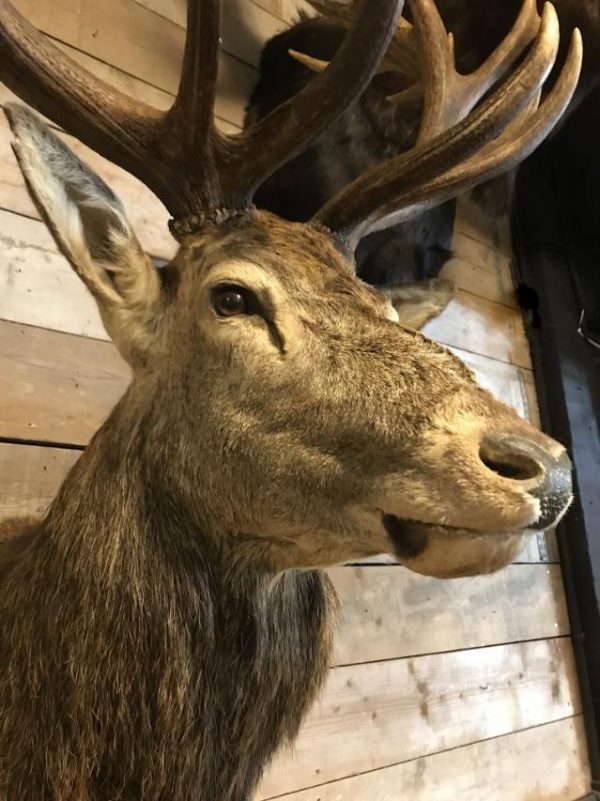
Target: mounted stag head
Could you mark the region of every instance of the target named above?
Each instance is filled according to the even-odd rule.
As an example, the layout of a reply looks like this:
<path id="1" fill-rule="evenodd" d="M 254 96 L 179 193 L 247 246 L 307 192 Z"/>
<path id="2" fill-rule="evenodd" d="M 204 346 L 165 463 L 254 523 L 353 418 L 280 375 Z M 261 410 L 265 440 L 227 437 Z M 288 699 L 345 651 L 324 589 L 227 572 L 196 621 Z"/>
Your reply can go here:
<path id="1" fill-rule="evenodd" d="M 276 745 L 293 734 L 324 675 L 328 657 L 328 590 L 319 571 L 296 570 L 390 551 L 412 568 L 441 577 L 496 570 L 515 554 L 523 529 L 549 527 L 563 514 L 572 496 L 567 452 L 477 385 L 471 372 L 445 349 L 396 323 L 388 300 L 356 279 L 350 253 L 359 238 L 519 161 L 542 140 L 566 107 L 577 81 L 582 48 L 576 35 L 560 80 L 539 110 L 534 101 L 555 57 L 559 34 L 554 10 L 547 5 L 536 40 L 518 70 L 465 121 L 444 130 L 445 97 L 433 72 L 423 135 L 414 150 L 362 175 L 305 225 L 288 223 L 251 208 L 252 192 L 273 170 L 297 153 L 361 93 L 384 53 L 402 7 L 396 0 L 369 0 L 332 64 L 295 98 L 242 134 L 226 138 L 213 127 L 220 13 L 218 0 L 190 1 L 182 80 L 174 106 L 166 115 L 124 97 L 75 65 L 25 22 L 6 0 L 0 0 L 0 76 L 22 99 L 140 178 L 168 205 L 181 249 L 171 265 L 158 273 L 140 247 L 117 198 L 35 115 L 17 105 L 8 109 L 21 168 L 63 251 L 98 303 L 107 330 L 134 372 L 131 386 L 64 483 L 46 516 L 3 551 L 0 566 L 0 652 L 9 656 L 0 673 L 0 793 L 12 799 L 206 799 L 232 801 L 247 798 Z M 413 10 L 424 32 L 437 22 L 432 2 L 413 0 Z"/>
<path id="2" fill-rule="evenodd" d="M 363 234 L 384 228 L 518 162 L 541 141 L 564 110 L 576 85 L 582 50 L 577 35 L 557 86 L 538 110 L 536 98 L 557 54 L 558 28 L 553 8 L 548 4 L 535 43 L 518 69 L 475 112 L 448 128 L 459 114 L 444 70 L 448 38 L 431 1 L 415 0 L 413 10 L 427 53 L 424 117 L 416 147 L 360 176 L 324 206 L 308 226 L 292 225 L 251 209 L 252 191 L 276 168 L 299 151 L 360 93 L 386 50 L 400 9 L 392 0 L 371 3 L 329 67 L 291 101 L 238 136 L 218 134 L 213 122 L 218 50 L 219 3 L 191 3 L 182 79 L 174 107 L 165 115 L 124 97 L 75 65 L 33 30 L 5 0 L 2 7 L 3 78 L 11 89 L 101 153 L 136 174 L 164 201 L 174 218 L 172 229 L 181 241 L 180 253 L 161 277 L 143 253 L 114 194 L 29 112 L 12 106 L 8 111 L 17 139 L 15 149 L 29 185 L 71 263 L 96 298 L 107 330 L 135 372 L 127 403 L 158 431 L 167 425 L 174 453 L 167 458 L 186 486 L 190 502 L 210 528 L 245 532 L 272 568 L 326 564 L 392 548 L 406 560 L 401 544 L 409 527 L 422 532 L 419 566 L 439 575 L 453 570 L 436 558 L 429 527 L 451 539 L 460 531 L 497 533 L 551 525 L 570 499 L 565 453 L 477 387 L 470 373 L 448 351 L 394 324 L 388 303 L 354 278 L 349 256 Z M 190 478 L 208 461 L 209 502 Z M 478 556 L 465 569 L 476 571 L 505 563 L 503 558 Z M 564 489 L 548 514 L 540 514 L 556 485 L 555 470 Z M 211 455 L 226 447 L 227 458 L 216 464 Z M 489 551 L 495 553 L 502 538 L 489 537 Z"/>

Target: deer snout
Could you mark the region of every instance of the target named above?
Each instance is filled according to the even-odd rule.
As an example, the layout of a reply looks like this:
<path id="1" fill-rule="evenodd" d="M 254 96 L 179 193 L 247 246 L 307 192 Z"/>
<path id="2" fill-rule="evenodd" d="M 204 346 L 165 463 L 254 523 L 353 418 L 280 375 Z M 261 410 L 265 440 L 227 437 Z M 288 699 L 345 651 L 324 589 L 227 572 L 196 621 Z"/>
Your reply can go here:
<path id="1" fill-rule="evenodd" d="M 567 452 L 561 445 L 540 435 L 540 443 L 522 435 L 495 433 L 485 436 L 480 446 L 479 456 L 484 465 L 499 476 L 519 483 L 520 487 L 540 502 L 540 513 L 538 519 L 528 527 L 535 530 L 544 530 L 556 524 L 568 507 L 572 498 L 572 466 Z"/>

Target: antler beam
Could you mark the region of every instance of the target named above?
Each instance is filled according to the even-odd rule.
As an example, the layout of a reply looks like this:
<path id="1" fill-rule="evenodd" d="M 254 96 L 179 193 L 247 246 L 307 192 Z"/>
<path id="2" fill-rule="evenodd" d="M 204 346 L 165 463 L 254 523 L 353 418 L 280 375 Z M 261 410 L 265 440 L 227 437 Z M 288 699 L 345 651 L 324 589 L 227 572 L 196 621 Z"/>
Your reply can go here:
<path id="1" fill-rule="evenodd" d="M 152 108 L 121 93 L 74 62 L 42 35 L 6 0 L 0 0 L 0 79 L 23 100 L 116 163 L 137 174 L 140 168 L 139 155 L 148 140 L 156 136 L 160 127 L 160 113 Z"/>
<path id="2" fill-rule="evenodd" d="M 218 65 L 220 0 L 188 0 L 188 29 L 179 91 L 172 109 L 165 114 L 127 97 L 75 64 L 23 18 L 8 0 L 0 0 L 0 79 L 21 98 L 102 155 L 133 173 L 155 192 L 176 220 L 187 219 L 197 226 L 247 207 L 254 191 L 271 173 L 302 150 L 362 92 L 382 60 L 402 10 L 402 0 L 364 0 L 356 24 L 330 66 L 297 96 L 251 128 L 238 136 L 224 136 L 215 131 L 213 113 Z"/>
<path id="3" fill-rule="evenodd" d="M 384 228 L 417 212 L 424 203 L 431 205 L 458 194 L 493 173 L 510 168 L 524 158 L 555 124 L 571 98 L 577 83 L 581 66 L 582 51 L 580 34 L 575 31 L 569 56 L 556 89 L 530 120 L 532 129 L 527 133 L 521 118 L 516 128 L 508 126 L 520 115 L 540 89 L 554 63 L 558 49 L 559 33 L 558 19 L 553 7 L 546 3 L 538 35 L 528 56 L 507 81 L 465 119 L 428 140 L 422 141 L 413 149 L 377 166 L 355 180 L 333 198 L 320 210 L 314 219 L 341 234 L 352 247 L 367 233 Z M 486 146 L 506 130 L 505 136 L 487 150 Z M 420 0 L 412 5 L 416 17 Z"/>

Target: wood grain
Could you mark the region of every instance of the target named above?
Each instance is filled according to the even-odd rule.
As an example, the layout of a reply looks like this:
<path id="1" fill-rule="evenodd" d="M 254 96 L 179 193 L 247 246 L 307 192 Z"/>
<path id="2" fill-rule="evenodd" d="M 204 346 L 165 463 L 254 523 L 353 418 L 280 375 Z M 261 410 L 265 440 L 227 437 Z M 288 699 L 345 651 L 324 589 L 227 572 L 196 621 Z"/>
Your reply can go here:
<path id="1" fill-rule="evenodd" d="M 517 302 L 508 260 L 499 254 L 494 260 L 489 259 L 479 262 L 470 261 L 467 256 L 457 251 L 455 256 L 446 263 L 440 272 L 440 276 L 452 280 L 456 286 L 478 296 L 517 309 Z M 455 240 L 459 237 L 455 235 Z"/>
<path id="2" fill-rule="evenodd" d="M 0 438 L 12 438 L 85 445 L 123 393 L 129 380 L 129 369 L 112 344 L 79 337 L 63 335 L 37 328 L 0 322 Z"/>
<path id="3" fill-rule="evenodd" d="M 510 224 L 508 217 L 491 218 L 480 209 L 482 208 L 473 202 L 469 192 L 459 198 L 457 202 L 455 225 L 455 232 L 466 235 L 508 257 L 512 259 L 512 240 Z"/>
<path id="4" fill-rule="evenodd" d="M 272 9 L 265 7 L 265 3 L 257 3 L 252 0 L 224 0 L 221 33 L 223 49 L 228 53 L 253 66 L 258 65 L 264 43 L 286 27 L 281 17 L 281 7 L 279 2 L 271 2 Z M 133 0 L 138 4 L 185 29 L 187 20 L 187 0 Z"/>
<path id="5" fill-rule="evenodd" d="M 78 332 L 90 330 L 89 320 L 95 311 L 94 303 L 82 288 L 81 306 L 62 306 L 63 286 L 68 285 L 67 296 L 79 289 L 79 281 L 62 257 L 52 252 L 50 238 L 42 224 L 26 220 L 15 215 L 17 223 L 21 224 L 30 238 L 34 230 L 41 235 L 37 250 L 33 244 L 27 246 L 18 261 L 10 257 L 11 251 L 18 250 L 14 237 L 7 237 L 13 243 L 4 251 L 0 251 L 0 277 L 3 276 L 7 290 L 0 300 L 0 315 L 7 319 L 21 318 L 20 323 L 33 321 L 42 326 L 52 325 L 59 330 L 71 329 Z M 56 360 L 61 360 L 67 370 L 69 362 L 61 357 L 61 350 L 71 355 L 75 350 L 80 354 L 77 363 L 86 364 L 92 376 L 99 347 L 102 353 L 111 354 L 111 365 L 123 364 L 112 345 L 100 343 L 89 344 L 84 337 L 63 337 L 55 333 L 46 334 L 27 326 L 16 327 L 4 322 L 1 329 L 4 333 L 3 350 L 4 367 L 2 377 L 6 387 L 18 382 L 23 369 L 27 368 L 30 385 L 37 384 L 36 373 L 49 374 L 55 368 Z M 477 357 L 457 351 L 475 370 L 479 381 L 525 416 L 530 408 L 522 385 L 528 381 L 526 372 L 483 357 Z M 64 391 L 59 405 L 54 404 L 51 397 L 46 398 L 48 417 L 64 415 L 65 406 L 69 406 L 70 398 Z M 125 384 L 128 373 L 122 368 L 117 371 L 121 389 Z M 25 261 L 26 255 L 41 262 L 38 269 L 31 269 L 31 264 Z M 18 285 L 22 285 L 19 302 L 12 302 Z M 41 274 L 44 279 L 41 286 L 35 282 L 35 276 Z M 104 361 L 100 361 L 100 381 L 104 373 Z M 56 283 L 48 289 L 47 284 L 53 277 Z M 44 298 L 44 304 L 34 302 L 37 297 Z M 103 328 L 95 332 L 106 338 Z M 11 332 L 18 329 L 22 332 L 17 336 Z M 94 431 L 88 431 L 85 443 Z M 73 375 L 71 386 L 78 382 Z M 110 396 L 104 401 L 113 404 Z M 0 224 L 3 218 L 0 211 Z"/>
<path id="6" fill-rule="evenodd" d="M 531 360 L 522 318 L 520 311 L 479 297 L 463 290 L 458 290 L 456 295 L 442 315 L 426 325 L 422 332 L 446 345 L 489 357 L 524 368 L 531 368 Z"/>
<path id="7" fill-rule="evenodd" d="M 523 731 L 411 761 L 279 797 L 283 801 L 429 801 L 553 801 L 575 801 L 589 791 L 590 787 L 583 720 L 580 715 Z"/>
<path id="8" fill-rule="evenodd" d="M 299 13 L 302 12 L 311 16 L 315 16 L 315 10 L 304 0 L 282 0 L 282 18 L 289 23 L 292 23 L 298 20 Z"/>
<path id="9" fill-rule="evenodd" d="M 513 565 L 493 575 L 447 581 L 420 576 L 398 566 L 360 567 L 338 567 L 329 571 L 342 602 L 342 614 L 336 645 L 334 664 L 343 665 L 486 646 L 518 641 L 562 636 L 569 632 L 568 615 L 559 565 Z"/>
<path id="10" fill-rule="evenodd" d="M 90 294 L 64 258 L 58 251 L 51 235 L 43 223 L 0 210 L 0 319 L 8 320 L 101 339 L 108 339 L 95 304 Z"/>
<path id="11" fill-rule="evenodd" d="M 282 751 L 265 777 L 257 798 L 263 799 L 454 748 L 578 714 L 581 708 L 570 638 L 561 638 L 412 658 L 336 668 L 330 671 L 323 698 L 311 712 L 293 747 Z"/>
<path id="12" fill-rule="evenodd" d="M 54 44 L 66 53 L 71 58 L 90 72 L 104 80 L 129 96 L 142 101 L 160 110 L 166 110 L 172 105 L 174 98 L 173 94 L 166 92 L 97 59 L 55 40 Z M 240 126 L 232 123 L 218 116 L 219 106 L 219 100 L 217 97 L 217 107 L 215 111 L 216 126 L 225 133 L 233 134 L 240 131 Z M 0 106 L 8 102 L 23 102 L 3 84 L 0 82 Z"/>
<path id="13" fill-rule="evenodd" d="M 495 396 L 517 411 L 520 416 L 531 421 L 535 426 L 540 427 L 539 410 L 537 404 L 533 374 L 530 369 L 521 367 L 476 353 L 470 352 L 458 347 L 449 348 L 474 371 L 477 381 Z"/>
<path id="14" fill-rule="evenodd" d="M 57 40 L 121 70 L 171 94 L 175 94 L 179 80 L 184 41 L 184 32 L 181 27 L 155 14 L 132 0 L 105 0 L 101 4 L 90 0 L 15 0 L 15 5 L 33 25 Z M 242 125 L 245 102 L 255 81 L 255 70 L 222 50 L 219 64 L 218 95 L 215 112 L 218 116 L 234 124 Z"/>

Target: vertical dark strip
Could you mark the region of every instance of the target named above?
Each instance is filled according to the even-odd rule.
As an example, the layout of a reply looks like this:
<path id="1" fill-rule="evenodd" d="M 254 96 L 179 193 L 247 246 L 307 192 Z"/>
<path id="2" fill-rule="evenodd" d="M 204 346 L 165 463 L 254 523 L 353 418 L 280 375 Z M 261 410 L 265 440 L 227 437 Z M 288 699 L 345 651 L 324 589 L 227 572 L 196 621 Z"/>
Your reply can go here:
<path id="1" fill-rule="evenodd" d="M 594 154 L 593 140 L 600 141 L 600 97 L 594 95 L 558 134 L 523 165 L 518 176 L 513 224 L 517 279 L 522 285 L 520 294 L 532 307 L 528 328 L 543 429 L 568 446 L 575 468 L 575 502 L 558 530 L 563 574 L 567 595 L 592 773 L 592 789 L 600 790 L 600 354 L 577 333 L 582 308 L 600 303 L 600 261 L 593 258 L 595 252 L 600 252 L 600 154 Z"/>

